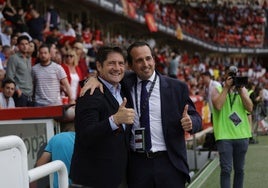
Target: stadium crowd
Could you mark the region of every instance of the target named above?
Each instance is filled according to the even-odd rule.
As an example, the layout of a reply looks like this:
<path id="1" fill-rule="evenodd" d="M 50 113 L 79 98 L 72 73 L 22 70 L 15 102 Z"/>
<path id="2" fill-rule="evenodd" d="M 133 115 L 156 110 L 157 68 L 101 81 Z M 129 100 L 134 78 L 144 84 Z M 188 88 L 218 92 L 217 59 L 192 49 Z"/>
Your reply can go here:
<path id="1" fill-rule="evenodd" d="M 149 13 L 153 15 L 156 22 L 175 29 L 179 26 L 181 27 L 182 31 L 192 36 L 210 43 L 230 47 L 262 47 L 267 44 L 267 37 L 265 41 L 265 31 L 267 36 L 267 1 L 263 1 L 261 5 L 258 0 L 251 3 L 242 3 L 231 1 L 225 1 L 222 3 L 215 4 L 210 2 L 205 1 L 185 4 L 182 3 L 178 5 L 170 4 L 165 4 L 161 1 L 141 1 L 131 0 L 127 2 L 130 7 L 134 7 L 134 12 L 140 14 Z"/>
<path id="2" fill-rule="evenodd" d="M 65 71 L 73 93 L 78 93 L 79 89 L 78 82 L 86 78 L 91 74 L 95 74 L 95 56 L 96 52 L 101 45 L 111 43 L 125 48 L 136 39 L 134 38 L 126 38 L 120 34 L 117 34 L 108 39 L 103 37 L 101 27 L 95 29 L 90 23 L 90 21 L 82 22 L 78 17 L 74 19 L 74 23 L 70 23 L 64 20 L 64 27 L 62 27 L 60 15 L 56 8 L 50 5 L 45 13 L 41 14 L 34 8 L 34 4 L 30 4 L 24 7 L 14 7 L 9 0 L 1 1 L 0 7 L 2 15 L 0 13 L 1 25 L 1 52 L 0 75 L 1 83 L 4 78 L 10 56 L 19 51 L 16 43 L 19 36 L 24 35 L 29 37 L 29 44 L 28 55 L 31 59 L 32 67 L 39 62 L 38 49 L 41 44 L 53 44 L 53 50 L 50 51 L 51 60 L 62 66 Z M 261 60 L 256 56 L 246 56 L 244 55 L 228 57 L 217 55 L 212 56 L 201 54 L 188 52 L 181 47 L 180 49 L 173 49 L 167 45 L 163 46 L 159 46 L 154 39 L 145 39 L 154 49 L 157 69 L 160 73 L 186 81 L 188 83 L 192 96 L 202 97 L 205 92 L 204 86 L 201 75 L 202 72 L 209 71 L 215 80 L 221 81 L 226 66 L 234 65 L 238 67 L 242 76 L 249 76 L 249 82 L 268 90 L 268 76 Z M 237 15 L 230 17 L 238 17 L 242 20 L 242 14 L 248 18 L 257 18 L 258 15 L 263 15 L 266 8 L 266 2 L 258 8 L 249 9 L 249 5 L 243 8 L 229 4 L 221 8 L 216 22 L 208 19 L 215 16 L 216 11 L 219 7 L 212 8 L 207 5 L 189 8 L 190 12 L 186 13 L 185 9 L 178 9 L 182 12 L 176 12 L 176 15 L 188 15 L 186 24 L 180 23 L 187 33 L 187 28 L 200 28 L 188 24 L 188 22 L 203 24 L 211 24 L 211 28 L 215 29 L 219 27 L 227 28 L 231 10 Z M 167 17 L 167 15 L 172 16 L 172 14 L 163 15 L 165 11 L 172 12 L 174 8 L 168 5 L 157 4 L 152 1 L 134 1 L 142 3 L 135 7 L 146 7 L 146 11 L 148 11 L 156 14 L 161 12 L 162 15 L 156 20 L 164 23 L 173 19 Z M 252 26 L 248 20 L 244 20 L 243 25 Z M 65 98 L 64 88 L 62 88 L 60 95 Z M 75 79 L 72 84 L 72 74 L 76 74 Z M 192 33 L 193 35 L 202 39 L 202 36 Z M 200 14 L 207 13 L 207 19 Z M 264 22 L 255 28 L 258 28 L 264 26 Z M 155 7 L 159 7 L 159 11 L 155 11 Z M 219 23 L 219 15 L 223 16 Z M 78 96 L 73 94 L 72 98 L 74 99 Z M 208 33 L 220 33 L 210 31 Z M 231 37 L 223 37 L 228 40 Z M 237 21 L 234 25 L 240 24 Z M 246 16 L 251 14 L 256 16 Z M 251 20 L 257 24 L 256 20 Z M 249 27 L 244 27 L 244 31 Z M 263 44 L 263 34 L 261 38 Z M 74 61 L 69 59 L 74 57 Z M 205 20 L 200 21 L 201 17 Z M 234 32 L 227 31 L 229 34 Z M 210 41 L 209 38 L 204 40 Z M 179 18 L 179 22 L 183 20 Z M 196 29 L 191 32 L 198 31 Z M 227 41 L 228 44 L 232 44 Z M 193 18 L 189 17 L 196 16 Z"/>

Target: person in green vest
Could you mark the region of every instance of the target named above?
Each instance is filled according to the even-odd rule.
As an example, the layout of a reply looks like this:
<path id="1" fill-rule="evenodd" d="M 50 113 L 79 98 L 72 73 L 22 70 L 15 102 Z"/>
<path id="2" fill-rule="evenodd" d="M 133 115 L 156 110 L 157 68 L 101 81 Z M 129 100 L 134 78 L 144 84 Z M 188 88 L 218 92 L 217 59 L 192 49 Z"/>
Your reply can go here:
<path id="1" fill-rule="evenodd" d="M 237 85 L 235 81 L 238 71 L 237 67 L 231 66 L 227 69 L 224 83 L 222 85 L 215 88 L 212 94 L 213 112 L 214 131 L 217 147 L 219 153 L 220 159 L 220 168 L 221 166 L 220 180 L 221 188 L 231 188 L 231 176 L 232 168 L 234 167 L 233 187 L 238 188 L 242 188 L 244 179 L 244 171 L 245 159 L 246 153 L 248 149 L 249 139 L 251 136 L 251 131 L 250 124 L 248 118 L 248 113 L 251 113 L 253 109 L 253 104 L 249 96 L 247 89 L 242 85 Z"/>

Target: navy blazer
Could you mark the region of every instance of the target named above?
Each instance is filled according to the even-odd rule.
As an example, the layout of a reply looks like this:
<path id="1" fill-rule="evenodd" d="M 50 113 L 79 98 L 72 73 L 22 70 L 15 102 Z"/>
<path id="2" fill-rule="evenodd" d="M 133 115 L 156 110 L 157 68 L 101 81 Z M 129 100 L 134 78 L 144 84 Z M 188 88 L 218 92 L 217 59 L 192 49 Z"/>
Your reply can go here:
<path id="1" fill-rule="evenodd" d="M 112 188 L 117 187 L 122 181 L 126 171 L 128 150 L 129 146 L 129 139 L 130 127 L 128 124 L 125 131 L 113 131 L 109 122 L 109 117 L 118 111 L 119 105 L 108 89 L 104 86 L 104 94 L 97 88 L 92 96 L 88 93 L 91 91 L 87 91 L 85 95 L 77 100 L 75 114 L 75 128 L 76 134 L 74 151 L 71 164 L 70 177 L 74 183 L 94 187 Z M 126 88 L 122 85 L 121 94 L 122 92 L 129 102 L 131 101 L 129 92 L 124 89 Z M 128 103 L 126 107 L 130 107 Z"/>
<path id="2" fill-rule="evenodd" d="M 202 121 L 201 117 L 197 111 L 194 104 L 189 96 L 189 92 L 188 87 L 185 83 L 178 80 L 157 73 L 159 77 L 160 81 L 160 94 L 161 108 L 162 126 L 164 137 L 169 159 L 175 167 L 177 169 L 181 172 L 185 174 L 187 181 L 190 181 L 189 173 L 189 169 L 187 159 L 187 153 L 185 140 L 184 133 L 180 120 L 181 120 L 185 105 L 187 104 L 189 105 L 188 112 L 191 118 L 193 125 L 192 131 L 189 133 L 195 133 L 201 130 L 202 125 Z M 132 88 L 137 80 L 136 74 L 128 74 L 126 79 L 124 80 L 127 84 L 128 90 Z"/>

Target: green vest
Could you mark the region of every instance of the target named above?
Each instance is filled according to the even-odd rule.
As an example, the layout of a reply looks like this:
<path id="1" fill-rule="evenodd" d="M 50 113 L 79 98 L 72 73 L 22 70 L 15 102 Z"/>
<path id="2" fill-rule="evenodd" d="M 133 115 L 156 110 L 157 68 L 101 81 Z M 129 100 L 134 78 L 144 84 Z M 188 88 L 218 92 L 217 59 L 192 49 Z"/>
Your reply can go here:
<path id="1" fill-rule="evenodd" d="M 246 109 L 245 109 L 240 96 L 239 94 L 231 93 L 229 94 L 228 94 L 225 102 L 221 110 L 216 110 L 218 109 L 213 108 L 213 126 L 215 137 L 216 140 L 233 139 L 240 139 L 247 138 L 251 137 L 251 131 Z M 222 91 L 222 87 L 220 86 L 216 88 L 221 94 Z M 231 119 L 232 117 L 233 121 Z"/>

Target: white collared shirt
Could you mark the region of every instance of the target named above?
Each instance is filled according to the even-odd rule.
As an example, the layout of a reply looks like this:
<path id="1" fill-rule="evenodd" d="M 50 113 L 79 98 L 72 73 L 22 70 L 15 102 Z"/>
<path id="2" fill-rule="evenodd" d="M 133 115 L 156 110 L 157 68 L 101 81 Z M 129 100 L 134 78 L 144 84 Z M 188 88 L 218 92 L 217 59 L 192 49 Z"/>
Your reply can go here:
<path id="1" fill-rule="evenodd" d="M 8 102 L 7 102 L 5 97 L 3 93 L 1 91 L 0 94 L 0 107 L 3 108 L 15 108 L 15 106 L 14 99 L 11 97 L 8 98 Z"/>
<path id="2" fill-rule="evenodd" d="M 148 93 L 151 86 L 156 75 L 157 77 L 156 81 L 150 96 L 149 101 L 149 107 L 150 113 L 149 111 L 150 119 L 150 128 L 152 145 L 152 149 L 150 149 L 154 152 L 159 151 L 165 151 L 166 149 L 166 145 L 164 139 L 162 126 L 161 109 L 160 88 L 160 83 L 159 78 L 156 74 L 155 72 L 154 72 L 152 76 L 149 79 L 150 81 L 146 86 Z M 135 151 L 134 137 L 134 133 L 135 129 L 140 128 L 140 120 L 139 122 L 140 114 L 140 106 L 141 84 L 141 79 L 137 78 L 137 85 L 132 88 L 131 90 L 131 94 L 133 99 L 134 105 L 135 114 L 134 123 L 132 130 L 132 135 L 130 145 L 131 143 L 131 148 Z M 137 93 L 137 103 L 135 98 L 135 96 Z"/>

